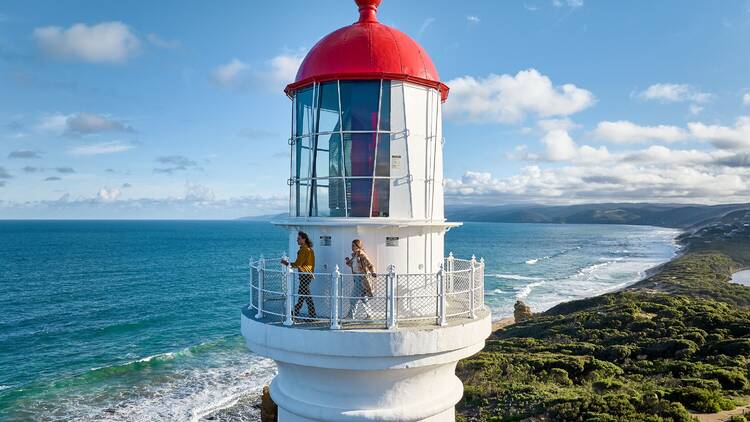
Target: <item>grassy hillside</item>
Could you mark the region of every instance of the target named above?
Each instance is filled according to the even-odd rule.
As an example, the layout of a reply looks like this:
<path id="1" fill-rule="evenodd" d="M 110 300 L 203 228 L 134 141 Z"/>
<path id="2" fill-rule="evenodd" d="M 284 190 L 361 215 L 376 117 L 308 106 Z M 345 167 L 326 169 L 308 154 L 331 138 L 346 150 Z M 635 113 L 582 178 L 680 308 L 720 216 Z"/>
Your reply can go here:
<path id="1" fill-rule="evenodd" d="M 684 237 L 688 254 L 665 265 L 659 273 L 623 291 L 559 305 L 527 321 L 496 331 L 480 354 L 459 363 L 457 372 L 465 384 L 466 393 L 458 408 L 459 420 L 472 421 L 555 420 L 574 421 L 693 421 L 690 411 L 717 412 L 750 402 L 750 288 L 728 283 L 732 272 L 750 263 L 750 229 L 741 219 L 724 228 L 719 221 Z M 727 237 L 727 232 L 736 228 L 734 235 Z"/>
<path id="2" fill-rule="evenodd" d="M 462 221 L 502 222 L 511 223 L 607 224 L 621 224 L 648 225 L 683 228 L 714 219 L 738 209 L 750 209 L 750 204 L 736 204 L 709 206 L 701 205 L 647 204 L 615 204 L 589 204 L 562 206 L 522 205 L 486 206 L 477 205 L 467 206 L 450 206 L 446 208 L 446 214 L 451 219 Z"/>

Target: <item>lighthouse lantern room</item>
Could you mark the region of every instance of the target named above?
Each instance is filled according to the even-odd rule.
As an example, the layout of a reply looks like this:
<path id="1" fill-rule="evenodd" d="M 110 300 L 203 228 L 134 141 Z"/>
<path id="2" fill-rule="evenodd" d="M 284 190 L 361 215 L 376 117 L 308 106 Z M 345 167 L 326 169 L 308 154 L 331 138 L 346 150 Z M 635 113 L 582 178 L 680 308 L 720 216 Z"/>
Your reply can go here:
<path id="1" fill-rule="evenodd" d="M 444 256 L 444 234 L 458 224 L 445 221 L 443 198 L 443 146 L 441 106 L 449 95 L 427 53 L 410 37 L 377 21 L 376 12 L 381 0 L 356 0 L 360 15 L 359 20 L 324 37 L 307 53 L 294 81 L 284 90 L 292 101 L 291 155 L 288 217 L 273 223 L 288 230 L 290 251 L 296 251 L 298 231 L 304 231 L 312 241 L 315 260 L 313 272 L 301 272 L 281 263 L 287 257 L 251 260 L 250 304 L 242 311 L 242 331 L 250 350 L 276 360 L 279 371 L 271 386 L 271 396 L 278 405 L 280 421 L 453 421 L 455 405 L 464 390 L 454 371 L 457 360 L 480 351 L 490 331 L 490 314 L 483 302 L 484 261 Z M 361 241 L 373 266 L 369 273 L 354 272 L 347 264 L 355 238 Z"/>

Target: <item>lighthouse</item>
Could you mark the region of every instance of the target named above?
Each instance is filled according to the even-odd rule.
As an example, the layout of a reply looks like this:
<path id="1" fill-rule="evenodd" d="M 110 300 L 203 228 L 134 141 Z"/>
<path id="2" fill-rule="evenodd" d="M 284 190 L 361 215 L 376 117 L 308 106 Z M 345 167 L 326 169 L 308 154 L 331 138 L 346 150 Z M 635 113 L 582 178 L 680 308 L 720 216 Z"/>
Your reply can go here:
<path id="1" fill-rule="evenodd" d="M 444 218 L 442 106 L 449 94 L 427 52 L 409 36 L 376 20 L 380 0 L 357 0 L 359 20 L 322 38 L 306 55 L 295 78 L 284 90 L 292 104 L 290 139 L 289 213 L 274 224 L 288 232 L 290 256 L 297 254 L 299 232 L 304 232 L 312 243 L 315 265 L 310 273 L 283 264 L 291 259 L 285 256 L 250 259 L 250 303 L 242 309 L 241 329 L 249 350 L 276 361 L 279 372 L 270 385 L 270 394 L 279 408 L 279 421 L 452 421 L 464 387 L 455 374 L 456 362 L 481 350 L 491 330 L 491 315 L 483 301 L 484 260 L 473 257 L 456 257 L 445 253 L 444 237 L 448 230 L 461 225 Z M 363 274 L 348 266 L 355 238 L 364 248 L 373 267 Z"/>

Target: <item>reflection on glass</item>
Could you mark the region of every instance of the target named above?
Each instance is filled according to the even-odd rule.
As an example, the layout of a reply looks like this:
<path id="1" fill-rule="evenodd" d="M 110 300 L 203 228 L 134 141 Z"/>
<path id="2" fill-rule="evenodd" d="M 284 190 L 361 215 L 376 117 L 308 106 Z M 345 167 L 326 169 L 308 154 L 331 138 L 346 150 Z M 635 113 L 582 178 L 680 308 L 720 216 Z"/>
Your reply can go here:
<path id="1" fill-rule="evenodd" d="M 350 209 L 349 214 L 350 217 L 368 217 L 370 214 L 370 204 L 372 192 L 372 178 L 354 178 L 352 179 L 347 179 L 347 196 L 349 208 Z"/>
<path id="2" fill-rule="evenodd" d="M 378 92 L 382 83 L 379 81 L 340 81 L 340 90 L 343 118 L 343 131 L 374 131 L 377 125 L 378 102 L 379 98 Z"/>
<path id="3" fill-rule="evenodd" d="M 295 140 L 292 166 L 295 179 L 296 216 L 369 217 L 387 217 L 389 213 L 390 183 L 390 134 L 378 134 L 375 129 L 390 131 L 391 81 L 335 81 L 321 84 L 298 91 L 295 97 L 296 136 L 302 136 Z M 339 112 L 339 100 L 342 108 Z M 350 133 L 360 131 L 364 133 Z"/>
<path id="4" fill-rule="evenodd" d="M 389 215 L 390 179 L 376 179 L 374 182 L 374 190 L 372 194 L 372 210 L 371 217 L 388 217 Z"/>
<path id="5" fill-rule="evenodd" d="M 316 131 L 320 133 L 339 131 L 339 118 L 340 120 L 337 86 L 337 82 L 322 83 L 319 88 L 318 111 L 318 126 Z"/>
<path id="6" fill-rule="evenodd" d="M 296 116 L 296 135 L 299 136 L 311 133 L 315 130 L 312 125 L 313 121 L 313 110 L 312 106 L 313 94 L 313 86 L 299 91 L 295 96 Z"/>

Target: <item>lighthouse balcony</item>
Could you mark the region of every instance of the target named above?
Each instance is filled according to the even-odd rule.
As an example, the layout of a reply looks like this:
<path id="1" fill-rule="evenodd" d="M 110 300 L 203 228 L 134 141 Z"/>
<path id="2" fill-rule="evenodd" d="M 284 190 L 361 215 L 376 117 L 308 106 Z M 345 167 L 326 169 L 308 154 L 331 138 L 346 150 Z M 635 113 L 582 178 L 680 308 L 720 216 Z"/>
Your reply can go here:
<path id="1" fill-rule="evenodd" d="M 389 266 L 387 273 L 369 274 L 365 275 L 345 273 L 337 267 L 331 272 L 301 273 L 279 264 L 280 259 L 259 259 L 250 261 L 250 302 L 242 311 L 246 317 L 265 324 L 292 326 L 296 328 L 343 330 L 350 329 L 393 329 L 400 327 L 445 326 L 456 322 L 461 323 L 484 317 L 487 312 L 484 306 L 484 259 L 455 259 L 452 254 L 445 259 L 437 272 L 411 274 L 398 272 L 394 266 Z"/>

